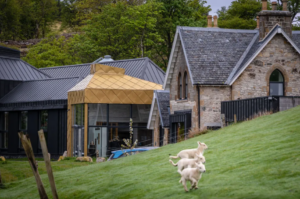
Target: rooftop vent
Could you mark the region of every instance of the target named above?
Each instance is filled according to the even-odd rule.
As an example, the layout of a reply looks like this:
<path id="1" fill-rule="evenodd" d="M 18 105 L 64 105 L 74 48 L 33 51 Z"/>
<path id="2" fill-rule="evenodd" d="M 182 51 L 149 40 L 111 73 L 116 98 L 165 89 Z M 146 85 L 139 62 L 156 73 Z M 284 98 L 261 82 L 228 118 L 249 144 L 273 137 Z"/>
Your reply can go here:
<path id="1" fill-rule="evenodd" d="M 102 57 L 99 58 L 92 63 L 101 63 L 114 61 L 111 57 L 110 55 L 105 55 L 104 58 Z"/>
<path id="2" fill-rule="evenodd" d="M 98 62 L 100 63 L 107 62 L 114 61 L 111 57 L 110 55 L 105 55 L 103 59 Z"/>

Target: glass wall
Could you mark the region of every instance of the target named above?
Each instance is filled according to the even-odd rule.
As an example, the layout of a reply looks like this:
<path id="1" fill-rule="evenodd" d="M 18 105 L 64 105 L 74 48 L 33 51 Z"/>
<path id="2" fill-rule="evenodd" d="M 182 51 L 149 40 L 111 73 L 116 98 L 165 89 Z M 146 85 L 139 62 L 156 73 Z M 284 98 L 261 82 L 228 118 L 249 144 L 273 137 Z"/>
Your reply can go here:
<path id="1" fill-rule="evenodd" d="M 112 151 L 121 149 L 121 145 L 124 144 L 123 139 L 129 139 L 130 135 L 129 130 L 130 117 L 133 119 L 133 142 L 138 139 L 137 147 L 148 146 L 152 146 L 152 130 L 147 130 L 146 128 L 150 111 L 151 105 L 109 104 L 89 104 L 88 117 L 88 155 L 95 156 L 98 152 L 100 157 L 104 157 L 110 155 Z"/>
<path id="2" fill-rule="evenodd" d="M 8 147 L 8 114 L 10 113 L 6 112 L 1 112 L 0 115 L 0 149 L 7 149 Z"/>
<path id="3" fill-rule="evenodd" d="M 73 156 L 77 156 L 79 157 L 84 156 L 84 104 L 77 104 L 72 106 L 73 113 L 72 120 L 72 125 L 73 143 Z"/>

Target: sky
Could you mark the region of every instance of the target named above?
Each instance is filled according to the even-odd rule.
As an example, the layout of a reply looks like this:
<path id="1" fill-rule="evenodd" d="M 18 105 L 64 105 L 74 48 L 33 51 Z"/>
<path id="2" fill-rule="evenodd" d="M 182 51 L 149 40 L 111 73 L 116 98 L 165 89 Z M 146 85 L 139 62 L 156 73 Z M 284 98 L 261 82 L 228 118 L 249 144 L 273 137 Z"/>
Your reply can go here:
<path id="1" fill-rule="evenodd" d="M 218 14 L 216 14 L 216 13 L 218 9 L 219 9 L 223 6 L 224 6 L 228 7 L 231 3 L 234 0 L 206 0 L 207 2 L 206 6 L 207 5 L 210 5 L 212 10 L 209 14 L 213 16 Z"/>

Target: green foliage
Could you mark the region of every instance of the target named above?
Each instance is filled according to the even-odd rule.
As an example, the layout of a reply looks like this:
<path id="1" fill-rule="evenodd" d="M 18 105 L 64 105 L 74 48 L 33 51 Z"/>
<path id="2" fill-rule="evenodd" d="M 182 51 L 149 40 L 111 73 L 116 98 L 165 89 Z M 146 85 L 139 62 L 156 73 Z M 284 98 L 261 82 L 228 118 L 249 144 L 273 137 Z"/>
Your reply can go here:
<path id="1" fill-rule="evenodd" d="M 22 59 L 35 67 L 40 68 L 52 66 L 59 66 L 80 63 L 80 62 L 72 46 L 73 44 L 72 40 L 66 40 L 64 36 L 57 36 L 54 34 L 50 34 L 38 44 L 30 48 L 29 53 Z"/>
<path id="2" fill-rule="evenodd" d="M 300 12 L 300 0 L 289 0 L 288 3 L 288 7 L 289 11 L 293 14 L 292 15 L 291 21 L 299 21 L 300 19 L 300 17 L 296 15 Z M 277 0 L 278 4 L 278 10 L 282 10 L 282 0 Z"/>
<path id="3" fill-rule="evenodd" d="M 299 31 L 300 29 L 300 25 L 298 24 L 293 24 L 292 29 L 294 31 Z"/>
<path id="4" fill-rule="evenodd" d="M 227 20 L 219 20 L 218 22 L 218 26 L 221 28 L 238 29 L 255 29 L 256 27 L 256 21 L 255 21 L 251 19 L 243 19 L 238 17 L 234 17 Z"/>
<path id="5" fill-rule="evenodd" d="M 221 10 L 218 10 L 217 13 L 219 16 L 218 24 L 220 28 L 241 29 L 255 29 L 256 25 L 256 21 L 255 20 L 257 13 L 261 11 L 261 1 L 259 0 L 236 0 L 231 3 L 231 4 L 227 10 L 226 7 L 222 7 Z"/>

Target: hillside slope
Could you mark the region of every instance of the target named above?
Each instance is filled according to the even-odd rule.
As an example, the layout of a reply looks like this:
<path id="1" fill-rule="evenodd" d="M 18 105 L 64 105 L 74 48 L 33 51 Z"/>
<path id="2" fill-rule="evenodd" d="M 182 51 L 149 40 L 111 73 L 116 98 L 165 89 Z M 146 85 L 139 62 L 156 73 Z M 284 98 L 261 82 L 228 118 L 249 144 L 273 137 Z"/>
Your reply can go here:
<path id="1" fill-rule="evenodd" d="M 270 198 L 300 198 L 300 106 L 293 109 L 268 116 L 261 117 L 251 121 L 238 124 L 176 144 L 172 144 L 152 151 L 146 152 L 129 157 L 109 162 L 71 169 L 61 172 L 55 172 L 55 179 L 60 198 L 158 198 Z M 168 161 L 169 154 L 175 154 L 183 149 L 195 148 L 198 140 L 207 144 L 209 148 L 205 153 L 206 161 L 206 171 L 199 183 L 199 189 L 186 193 L 179 181 L 180 177 L 176 169 Z M 7 189 L 0 190 L 0 198 L 39 198 L 33 177 L 7 185 Z M 46 175 L 42 175 L 42 180 L 47 188 L 47 192 L 50 197 L 51 192 Z"/>

